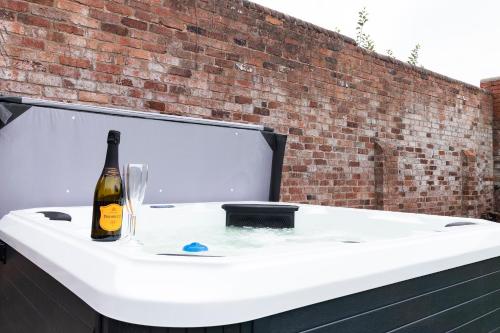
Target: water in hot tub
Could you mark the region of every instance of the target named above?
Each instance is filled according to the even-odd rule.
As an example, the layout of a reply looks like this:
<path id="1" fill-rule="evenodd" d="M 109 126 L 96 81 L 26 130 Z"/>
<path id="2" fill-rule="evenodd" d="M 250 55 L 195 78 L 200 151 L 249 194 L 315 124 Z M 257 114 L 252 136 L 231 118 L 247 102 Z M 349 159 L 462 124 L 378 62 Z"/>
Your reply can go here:
<path id="1" fill-rule="evenodd" d="M 172 208 L 162 209 L 157 209 L 145 206 L 138 217 L 137 237 L 143 244 L 143 249 L 149 253 L 160 254 L 189 254 L 183 251 L 183 246 L 193 242 L 197 242 L 207 246 L 209 251 L 190 254 L 230 256 L 262 252 L 286 250 L 300 250 L 320 246 L 354 246 L 359 243 L 409 236 L 417 233 L 432 232 L 432 227 L 427 223 L 410 223 L 400 223 L 383 218 L 385 212 L 377 212 L 362 214 L 354 214 L 350 209 L 332 214 L 331 209 L 316 206 L 312 207 L 301 207 L 295 215 L 295 228 L 285 229 L 226 227 L 225 222 L 225 212 L 219 205 L 201 204 L 176 205 Z"/>

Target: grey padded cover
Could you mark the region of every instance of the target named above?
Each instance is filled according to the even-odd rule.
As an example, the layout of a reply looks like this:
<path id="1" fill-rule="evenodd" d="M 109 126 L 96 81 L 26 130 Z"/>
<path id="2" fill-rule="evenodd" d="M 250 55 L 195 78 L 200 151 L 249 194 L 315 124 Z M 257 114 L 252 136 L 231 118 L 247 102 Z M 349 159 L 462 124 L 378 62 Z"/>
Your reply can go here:
<path id="1" fill-rule="evenodd" d="M 129 163 L 147 163 L 149 167 L 149 180 L 144 203 L 200 202 L 250 200 L 269 200 L 273 151 L 258 128 L 246 128 L 215 126 L 211 123 L 190 122 L 188 117 L 184 122 L 129 116 L 126 112 L 102 113 L 37 106 L 31 106 L 28 110 L 0 130 L 0 217 L 12 210 L 35 207 L 92 205 L 94 188 L 103 166 L 107 147 L 106 141 L 108 130 L 113 129 L 121 132 L 119 155 L 120 164 Z"/>

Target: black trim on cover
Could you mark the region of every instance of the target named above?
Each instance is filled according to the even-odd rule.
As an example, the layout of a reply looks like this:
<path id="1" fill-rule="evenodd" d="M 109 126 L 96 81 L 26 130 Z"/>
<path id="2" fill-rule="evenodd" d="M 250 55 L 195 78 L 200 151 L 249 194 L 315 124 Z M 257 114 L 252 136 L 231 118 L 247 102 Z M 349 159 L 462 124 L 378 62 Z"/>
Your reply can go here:
<path id="1" fill-rule="evenodd" d="M 269 201 L 277 202 L 280 198 L 280 194 L 282 173 L 287 137 L 286 135 L 278 134 L 273 132 L 265 131 L 261 131 L 261 133 L 273 151 L 272 165 L 270 186 L 269 195 Z"/>
<path id="2" fill-rule="evenodd" d="M 0 240 L 0 261 L 4 264 L 6 264 L 7 260 L 7 246 L 4 242 Z"/>
<path id="3" fill-rule="evenodd" d="M 17 102 L 2 102 L 0 97 L 0 130 L 9 124 L 29 109 L 32 107 L 30 105 L 15 103 Z M 15 100 L 12 97 L 8 99 Z M 19 99 L 21 98 L 16 98 Z"/>
<path id="4" fill-rule="evenodd" d="M 0 102 L 4 102 L 13 103 L 22 104 L 22 97 L 16 96 L 6 96 L 0 95 Z"/>

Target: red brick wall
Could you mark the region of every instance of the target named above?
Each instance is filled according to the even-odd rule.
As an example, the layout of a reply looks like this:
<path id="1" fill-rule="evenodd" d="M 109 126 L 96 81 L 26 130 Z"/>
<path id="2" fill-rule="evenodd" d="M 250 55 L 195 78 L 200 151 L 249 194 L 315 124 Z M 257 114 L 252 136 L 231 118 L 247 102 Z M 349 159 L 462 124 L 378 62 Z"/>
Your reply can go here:
<path id="1" fill-rule="evenodd" d="M 282 187 L 282 200 L 346 206 L 457 215 L 477 215 L 493 206 L 492 99 L 490 94 L 476 87 L 379 55 L 361 50 L 351 39 L 245 1 L 93 0 L 0 0 L 1 37 L 0 90 L 5 93 L 68 101 L 102 104 L 151 111 L 263 124 L 289 135 Z"/>
<path id="2" fill-rule="evenodd" d="M 495 200 L 495 210 L 500 213 L 500 77 L 496 77 L 494 78 L 486 79 L 481 81 L 481 87 L 486 89 L 492 93 L 493 97 L 493 142 L 494 176 L 495 179 L 494 184 L 495 190 L 494 194 Z"/>

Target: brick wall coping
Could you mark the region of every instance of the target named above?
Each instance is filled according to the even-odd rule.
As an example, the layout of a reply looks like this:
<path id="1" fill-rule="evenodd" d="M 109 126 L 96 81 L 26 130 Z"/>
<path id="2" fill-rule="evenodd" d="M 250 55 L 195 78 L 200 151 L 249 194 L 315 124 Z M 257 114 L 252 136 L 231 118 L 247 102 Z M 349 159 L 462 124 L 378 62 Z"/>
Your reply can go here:
<path id="1" fill-rule="evenodd" d="M 500 81 L 500 76 L 496 76 L 498 77 L 494 77 L 482 79 L 481 80 L 480 82 L 483 83 L 495 81 Z"/>
<path id="2" fill-rule="evenodd" d="M 241 4 L 248 8 L 274 17 L 286 21 L 291 25 L 295 25 L 324 34 L 329 37 L 338 38 L 357 47 L 360 52 L 374 57 L 383 61 L 397 65 L 414 71 L 420 74 L 429 75 L 448 82 L 460 84 L 466 88 L 474 91 L 478 91 L 489 94 L 490 92 L 475 85 L 458 80 L 430 70 L 420 67 L 412 65 L 398 59 L 372 51 L 367 50 L 357 45 L 357 42 L 353 39 L 349 37 L 302 20 L 283 13 L 246 0 L 228 0 L 237 4 Z"/>

